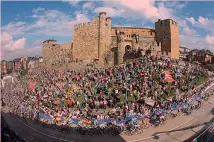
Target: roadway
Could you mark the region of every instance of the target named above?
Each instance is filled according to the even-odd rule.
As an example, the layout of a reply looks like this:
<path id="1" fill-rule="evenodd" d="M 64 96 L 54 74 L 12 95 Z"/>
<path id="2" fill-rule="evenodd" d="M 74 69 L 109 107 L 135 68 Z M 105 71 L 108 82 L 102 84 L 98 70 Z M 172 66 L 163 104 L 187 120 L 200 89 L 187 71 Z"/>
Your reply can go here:
<path id="1" fill-rule="evenodd" d="M 29 119 L 25 119 L 18 117 L 14 115 L 8 115 L 10 114 L 6 112 L 2 112 L 2 114 L 6 122 L 12 130 L 14 130 L 17 134 L 19 136 L 24 139 L 28 142 L 110 142 L 108 141 L 117 142 L 125 142 L 125 141 L 120 135 L 118 136 L 105 135 L 89 136 L 84 136 L 77 134 L 79 133 L 74 132 L 70 134 L 62 133 L 55 130 L 49 128 L 45 128 L 35 123 L 31 120 Z"/>
<path id="2" fill-rule="evenodd" d="M 193 111 L 191 115 L 187 116 L 181 115 L 169 120 L 164 124 L 163 125 L 156 128 L 150 128 L 145 131 L 142 135 L 128 136 L 122 136 L 123 138 L 129 142 L 142 142 L 140 141 L 149 142 L 182 142 L 190 137 L 196 133 L 201 129 L 207 124 L 209 123 L 212 118 L 214 118 L 214 116 L 211 112 L 214 106 L 214 96 L 212 96 L 209 100 L 208 102 L 204 102 L 203 106 L 198 110 Z"/>

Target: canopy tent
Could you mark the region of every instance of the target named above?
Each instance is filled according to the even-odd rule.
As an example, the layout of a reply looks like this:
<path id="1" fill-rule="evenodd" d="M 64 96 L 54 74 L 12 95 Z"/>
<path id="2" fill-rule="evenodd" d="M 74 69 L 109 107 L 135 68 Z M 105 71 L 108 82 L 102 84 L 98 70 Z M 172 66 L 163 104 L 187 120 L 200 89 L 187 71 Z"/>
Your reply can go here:
<path id="1" fill-rule="evenodd" d="M 3 77 L 3 79 L 4 81 L 9 80 L 11 80 L 13 84 L 14 82 L 14 78 L 10 75 Z"/>
<path id="2" fill-rule="evenodd" d="M 154 106 L 155 105 L 155 101 L 149 98 L 145 97 L 142 99 L 144 99 L 146 104 L 150 106 Z"/>
<path id="3" fill-rule="evenodd" d="M 8 80 L 13 83 L 14 83 L 14 78 L 10 75 L 3 77 L 2 81 L 1 79 L 1 84 L 4 89 L 5 84 Z"/>

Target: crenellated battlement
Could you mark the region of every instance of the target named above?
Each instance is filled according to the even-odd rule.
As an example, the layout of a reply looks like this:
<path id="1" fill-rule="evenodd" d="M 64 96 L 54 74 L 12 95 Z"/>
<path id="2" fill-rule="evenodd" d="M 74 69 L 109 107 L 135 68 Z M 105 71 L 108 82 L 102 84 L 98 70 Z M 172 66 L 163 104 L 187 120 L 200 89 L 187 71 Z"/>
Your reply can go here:
<path id="1" fill-rule="evenodd" d="M 157 25 L 162 26 L 167 26 L 171 25 L 178 26 L 178 23 L 174 20 L 170 19 L 166 19 L 164 20 L 158 19 L 158 21 L 154 23 Z"/>
<path id="2" fill-rule="evenodd" d="M 86 23 L 82 23 L 74 25 L 74 29 L 78 29 L 84 27 L 90 26 L 95 23 L 92 22 L 88 22 Z"/>
<path id="3" fill-rule="evenodd" d="M 124 40 L 132 40 L 134 37 L 131 36 L 133 35 L 125 35 L 123 36 Z"/>
<path id="4" fill-rule="evenodd" d="M 99 18 L 98 17 L 94 17 L 92 21 L 84 23 L 75 24 L 74 27 L 75 30 L 89 27 L 94 25 L 98 25 L 99 24 L 98 21 L 99 23 Z"/>

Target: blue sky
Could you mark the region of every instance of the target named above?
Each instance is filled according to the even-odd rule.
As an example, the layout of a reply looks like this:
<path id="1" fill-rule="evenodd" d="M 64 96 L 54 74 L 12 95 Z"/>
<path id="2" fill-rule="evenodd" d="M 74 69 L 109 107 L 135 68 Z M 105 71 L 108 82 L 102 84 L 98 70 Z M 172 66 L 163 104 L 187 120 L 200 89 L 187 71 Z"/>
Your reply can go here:
<path id="1" fill-rule="evenodd" d="M 56 1 L 42 2 L 44 1 L 29 2 L 25 1 L 21 2 L 9 2 L 4 1 L 1 5 L 1 38 L 1 58 L 8 60 L 18 57 L 25 56 L 41 55 L 42 51 L 42 41 L 53 38 L 57 40 L 59 43 L 63 43 L 72 41 L 73 26 L 76 24 L 89 21 L 100 12 L 105 11 L 113 20 L 113 26 L 132 26 L 154 28 L 154 22 L 158 19 L 173 19 L 179 23 L 180 37 L 181 45 L 185 46 L 191 49 L 196 48 L 200 49 L 205 48 L 214 51 L 214 6 L 214 2 L 195 2 L 191 1 L 187 2 L 165 2 L 161 1 L 157 2 L 153 0 L 119 0 L 117 1 L 95 1 L 97 2 L 89 1 Z"/>

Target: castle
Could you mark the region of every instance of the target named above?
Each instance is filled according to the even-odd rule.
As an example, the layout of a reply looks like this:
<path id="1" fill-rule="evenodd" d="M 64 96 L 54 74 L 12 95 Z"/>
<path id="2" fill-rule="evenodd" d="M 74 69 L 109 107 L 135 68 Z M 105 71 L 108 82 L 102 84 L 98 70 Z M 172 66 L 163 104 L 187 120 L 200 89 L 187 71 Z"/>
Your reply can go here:
<path id="1" fill-rule="evenodd" d="M 179 28 L 178 23 L 171 19 L 161 20 L 159 19 L 155 24 L 155 29 L 144 28 L 130 27 L 112 27 L 112 19 L 109 17 L 107 17 L 105 12 L 101 12 L 98 16 L 93 18 L 92 22 L 78 24 L 74 26 L 73 38 L 73 42 L 67 43 L 62 45 L 58 44 L 56 40 L 48 40 L 43 42 L 43 59 L 46 64 L 52 64 L 55 62 L 68 58 L 74 61 L 77 60 L 98 60 L 101 65 L 107 64 L 112 66 L 118 64 L 122 63 L 124 60 L 124 56 L 127 51 L 136 51 L 140 50 L 142 53 L 149 49 L 152 54 L 163 54 L 175 59 L 179 59 L 179 49 L 180 45 L 179 34 Z"/>

